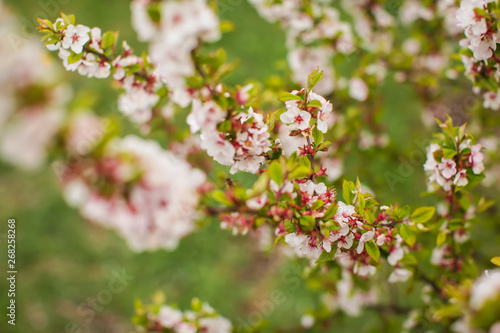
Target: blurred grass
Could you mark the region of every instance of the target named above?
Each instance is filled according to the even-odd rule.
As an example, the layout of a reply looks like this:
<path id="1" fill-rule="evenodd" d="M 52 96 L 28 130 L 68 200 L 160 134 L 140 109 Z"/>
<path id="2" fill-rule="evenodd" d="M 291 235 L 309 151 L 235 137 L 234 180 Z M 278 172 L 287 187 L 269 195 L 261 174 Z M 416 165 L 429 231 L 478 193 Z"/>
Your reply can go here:
<path id="1" fill-rule="evenodd" d="M 269 319 L 274 323 L 292 327 L 298 325 L 302 309 L 317 303 L 317 294 L 307 291 L 302 281 L 297 291 L 285 282 L 291 264 L 273 265 L 273 258 L 257 253 L 252 239 L 245 237 L 233 237 L 227 232 L 221 231 L 216 223 L 184 239 L 175 252 L 132 253 L 121 239 L 112 232 L 84 222 L 75 211 L 64 203 L 56 185 L 56 179 L 49 168 L 34 174 L 27 174 L 0 164 L 0 215 L 2 223 L 2 240 L 5 241 L 4 221 L 11 216 L 17 219 L 18 317 L 15 329 L 1 321 L 0 332 L 72 332 L 65 326 L 73 322 L 83 325 L 84 318 L 77 311 L 77 306 L 107 287 L 112 269 L 123 268 L 134 277 L 123 292 L 113 295 L 112 301 L 96 314 L 96 318 L 81 332 L 127 332 L 132 329 L 128 319 L 133 313 L 133 302 L 137 297 L 145 300 L 157 290 L 164 290 L 168 299 L 186 309 L 191 298 L 196 297 L 208 302 L 223 314 L 238 323 L 259 307 L 259 301 L 268 300 L 273 289 L 284 291 L 286 301 L 275 309 Z M 242 83 L 249 78 L 264 79 L 272 74 L 282 75 L 276 64 L 285 59 L 284 36 L 280 29 L 263 21 L 246 2 L 240 2 L 233 10 L 224 12 L 223 18 L 235 22 L 236 29 L 217 44 L 227 49 L 230 60 L 241 59 L 239 69 L 228 79 L 230 83 Z M 397 185 L 397 191 L 391 191 L 384 175 L 387 171 L 398 175 L 401 155 L 391 156 L 368 154 L 353 149 L 346 162 L 345 177 L 352 180 L 358 173 L 363 181 L 373 189 L 381 202 L 398 201 L 402 204 L 425 202 L 419 195 L 426 187 L 421 165 L 415 165 L 411 175 Z M 390 84 L 381 88 L 386 94 L 383 117 L 396 152 L 419 150 L 414 139 L 421 139 L 420 107 L 411 89 L 403 85 Z M 91 26 L 99 26 L 104 30 L 120 30 L 120 36 L 138 50 L 144 49 L 144 44 L 138 43 L 130 26 L 129 2 L 121 0 L 69 1 L 46 16 L 53 20 L 59 11 L 76 14 L 78 22 Z M 96 107 L 97 112 L 103 114 L 114 108 L 117 92 L 109 87 L 109 81 L 83 78 L 74 73 L 64 73 L 76 91 L 89 90 L 100 98 Z M 20 14 L 27 29 L 34 32 L 33 15 L 43 16 L 41 3 L 30 0 L 7 0 L 7 4 Z M 371 315 L 367 321 L 344 320 L 336 324 L 335 332 L 369 331 L 378 321 L 377 316 Z M 7 262 L 3 244 L 0 256 L 2 263 Z M 1 279 L 2 293 L 7 284 Z"/>

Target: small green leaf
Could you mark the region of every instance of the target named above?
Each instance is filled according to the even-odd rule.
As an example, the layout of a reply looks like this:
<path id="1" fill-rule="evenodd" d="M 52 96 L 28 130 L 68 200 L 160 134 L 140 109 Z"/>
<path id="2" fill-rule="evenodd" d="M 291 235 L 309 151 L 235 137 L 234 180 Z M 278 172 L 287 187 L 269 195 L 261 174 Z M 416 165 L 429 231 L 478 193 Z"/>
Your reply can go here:
<path id="1" fill-rule="evenodd" d="M 311 215 L 307 215 L 305 216 L 301 216 L 299 220 L 299 224 L 302 229 L 305 230 L 310 231 L 314 229 L 316 225 L 316 221 L 315 221 L 314 217 L 310 216 Z"/>
<path id="2" fill-rule="evenodd" d="M 286 220 L 284 223 L 284 227 L 286 232 L 289 233 L 295 233 L 297 231 L 296 228 L 295 224 L 290 220 Z"/>
<path id="3" fill-rule="evenodd" d="M 452 149 L 444 148 L 444 153 L 443 158 L 446 159 L 451 159 L 457 154 L 456 150 Z"/>
<path id="4" fill-rule="evenodd" d="M 83 57 L 83 52 L 78 54 L 73 52 L 72 52 L 68 58 L 68 64 L 72 64 L 77 62 L 81 60 Z"/>
<path id="5" fill-rule="evenodd" d="M 302 156 L 299 158 L 299 162 L 301 166 L 306 167 L 309 171 L 311 168 L 311 164 L 310 159 L 306 156 Z"/>
<path id="6" fill-rule="evenodd" d="M 402 224 L 400 230 L 400 234 L 401 236 L 408 245 L 412 246 L 415 244 L 416 240 L 416 235 L 414 231 L 408 226 L 404 224 Z"/>
<path id="7" fill-rule="evenodd" d="M 314 146 L 317 147 L 323 142 L 323 137 L 324 139 L 323 133 L 320 131 L 315 127 L 312 134 L 313 134 Z"/>
<path id="8" fill-rule="evenodd" d="M 314 202 L 312 209 L 314 210 L 318 210 L 324 206 L 324 201 L 320 200 L 316 200 L 318 201 Z"/>
<path id="9" fill-rule="evenodd" d="M 446 234 L 442 232 L 438 235 L 436 245 L 438 248 L 442 246 L 445 243 L 446 239 Z"/>
<path id="10" fill-rule="evenodd" d="M 270 179 L 280 186 L 283 184 L 284 180 L 284 176 L 279 161 L 278 162 L 277 160 L 272 162 L 269 168 L 269 175 Z"/>
<path id="11" fill-rule="evenodd" d="M 354 193 L 355 189 L 355 187 L 354 183 L 351 182 L 344 179 L 343 184 L 343 196 L 344 200 L 347 205 L 351 205 L 354 201 L 356 194 Z"/>
<path id="12" fill-rule="evenodd" d="M 363 195 L 358 195 L 358 204 L 359 204 L 358 206 L 360 213 L 365 209 L 366 203 L 365 199 Z"/>
<path id="13" fill-rule="evenodd" d="M 292 171 L 289 175 L 288 179 L 300 179 L 308 177 L 311 169 L 304 166 L 299 166 L 292 170 Z"/>
<path id="14" fill-rule="evenodd" d="M 317 100 L 313 100 L 311 101 L 306 105 L 309 107 L 321 107 L 321 102 Z"/>
<path id="15" fill-rule="evenodd" d="M 231 132 L 232 128 L 232 124 L 231 120 L 226 120 L 218 125 L 217 128 L 219 132 L 227 133 Z"/>
<path id="16" fill-rule="evenodd" d="M 322 263 L 330 261 L 332 261 L 334 257 L 335 253 L 335 251 L 327 252 L 326 250 L 322 252 L 322 253 L 316 262 L 317 263 Z"/>
<path id="17" fill-rule="evenodd" d="M 104 33 L 102 37 L 101 44 L 102 48 L 105 49 L 113 47 L 115 43 L 116 38 L 116 34 L 115 33 L 111 31 L 108 31 Z"/>
<path id="18" fill-rule="evenodd" d="M 365 243 L 365 248 L 370 257 L 376 261 L 377 262 L 379 261 L 380 255 L 380 250 L 379 248 L 373 240 L 370 241 Z"/>
<path id="19" fill-rule="evenodd" d="M 233 203 L 228 199 L 223 191 L 218 190 L 212 192 L 212 197 L 217 201 L 225 205 L 233 205 Z"/>
<path id="20" fill-rule="evenodd" d="M 323 71 L 319 71 L 319 67 L 318 69 L 314 71 L 308 76 L 307 87 L 307 88 L 310 92 L 318 82 L 322 79 L 323 75 Z"/>
<path id="21" fill-rule="evenodd" d="M 72 24 L 74 24 L 74 22 L 70 17 L 65 14 L 61 12 L 61 16 L 66 26 L 68 26 Z"/>
<path id="22" fill-rule="evenodd" d="M 424 223 L 430 220 L 433 216 L 435 212 L 436 208 L 434 207 L 418 207 L 411 215 L 411 221 L 415 222 L 416 223 Z"/>
<path id="23" fill-rule="evenodd" d="M 328 208 L 324 214 L 322 219 L 323 221 L 327 221 L 333 218 L 337 212 L 338 208 L 338 206 L 334 201 Z"/>
<path id="24" fill-rule="evenodd" d="M 285 102 L 291 100 L 295 100 L 302 101 L 302 97 L 286 92 L 282 94 L 281 95 L 278 99 L 280 101 Z"/>

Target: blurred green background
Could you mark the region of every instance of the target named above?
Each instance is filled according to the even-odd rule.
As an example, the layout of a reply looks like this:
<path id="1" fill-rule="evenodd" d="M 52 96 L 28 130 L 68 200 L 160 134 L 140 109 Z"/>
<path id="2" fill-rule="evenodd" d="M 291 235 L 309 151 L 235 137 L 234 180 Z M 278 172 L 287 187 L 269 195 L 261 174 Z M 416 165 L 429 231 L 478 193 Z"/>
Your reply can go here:
<path id="1" fill-rule="evenodd" d="M 277 263 L 275 255 L 266 255 L 256 250 L 255 241 L 248 237 L 233 237 L 229 232 L 221 231 L 216 222 L 185 239 L 175 252 L 132 253 L 123 240 L 112 232 L 83 221 L 77 212 L 65 205 L 57 186 L 57 180 L 50 167 L 35 173 L 27 174 L 1 163 L 0 170 L 1 263 L 6 262 L 6 219 L 14 217 L 17 221 L 17 325 L 12 327 L 3 319 L 0 325 L 0 332 L 107 332 L 130 332 L 134 299 L 146 300 L 157 290 L 165 291 L 168 301 L 187 309 L 192 296 L 208 302 L 223 315 L 239 324 L 271 298 L 272 290 L 281 290 L 285 295 L 285 302 L 270 311 L 269 322 L 286 327 L 296 327 L 299 323 L 302 310 L 318 303 L 318 294 L 307 289 L 293 263 Z M 385 171 L 397 173 L 401 163 L 400 157 L 407 158 L 408 153 L 420 150 L 415 140 L 429 138 L 420 121 L 421 108 L 411 88 L 404 85 L 389 84 L 380 88 L 385 92 L 384 115 L 392 145 L 393 155 L 358 152 L 354 147 L 345 161 L 345 178 L 352 179 L 358 175 L 373 189 L 380 201 L 416 205 L 431 200 L 419 196 L 425 189 L 425 179 L 421 165 L 412 165 L 411 175 L 397 185 L 397 191 L 391 191 L 384 176 Z M 286 52 L 283 33 L 279 27 L 263 21 L 245 1 L 232 0 L 225 3 L 222 17 L 235 23 L 235 30 L 225 35 L 219 45 L 227 49 L 230 59 L 240 59 L 240 67 L 228 80 L 232 83 L 242 83 L 249 78 L 264 79 L 273 74 L 281 75 Z M 78 22 L 90 26 L 98 26 L 105 30 L 119 30 L 121 38 L 126 40 L 138 51 L 146 47 L 138 42 L 130 25 L 129 1 L 119 0 L 44 1 L 26 0 L 8 0 L 4 2 L 19 15 L 25 32 L 35 33 L 35 16 L 43 16 L 53 20 L 59 11 L 76 14 Z M 101 114 L 112 112 L 117 114 L 115 105 L 118 92 L 110 88 L 109 80 L 86 79 L 74 73 L 63 73 L 76 91 L 88 90 L 97 97 L 96 111 Z M 132 277 L 122 292 L 114 294 L 111 302 L 95 312 L 95 318 L 87 324 L 77 307 L 107 287 L 115 269 L 123 270 Z M 377 316 L 372 315 L 370 320 L 346 320 L 339 323 L 332 332 L 369 331 L 377 325 Z M 1 278 L 2 306 L 6 305 L 6 279 Z M 45 2 L 58 6 L 44 6 Z"/>

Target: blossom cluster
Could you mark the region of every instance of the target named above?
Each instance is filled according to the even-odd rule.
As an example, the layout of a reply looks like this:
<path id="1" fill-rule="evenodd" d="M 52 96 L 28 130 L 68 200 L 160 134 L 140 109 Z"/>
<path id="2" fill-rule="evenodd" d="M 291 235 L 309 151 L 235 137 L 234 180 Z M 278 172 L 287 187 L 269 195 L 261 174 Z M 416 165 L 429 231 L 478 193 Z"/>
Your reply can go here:
<path id="1" fill-rule="evenodd" d="M 192 310 L 182 311 L 172 306 L 164 304 L 144 305 L 140 304 L 136 309 L 136 315 L 134 319 L 138 327 L 143 329 L 140 331 L 153 332 L 163 331 L 175 333 L 232 333 L 233 327 L 229 320 L 221 316 L 207 303 L 203 303 L 197 299 L 192 299 Z"/>
<path id="2" fill-rule="evenodd" d="M 460 45 L 462 49 L 461 56 L 465 69 L 465 74 L 474 82 L 474 91 L 477 93 L 482 93 L 484 98 L 484 107 L 496 110 L 500 110 L 500 98 L 498 92 L 498 87 L 500 80 L 498 73 L 499 71 L 499 59 L 496 53 L 497 47 L 497 43 L 500 42 L 500 34 L 497 27 L 498 13 L 497 2 L 490 0 L 466 0 L 461 2 L 460 7 L 456 14 L 459 25 L 464 31 L 466 38 L 460 41 Z"/>
<path id="3" fill-rule="evenodd" d="M 89 220 L 115 230 L 126 239 L 132 249 L 139 251 L 161 248 L 172 249 L 176 247 L 180 239 L 194 230 L 199 196 L 198 191 L 205 181 L 205 174 L 197 169 L 193 169 L 187 162 L 162 149 L 156 142 L 144 140 L 134 136 L 128 136 L 122 139 L 114 139 L 105 144 L 103 151 L 99 154 L 75 160 L 63 170 L 62 180 L 65 199 L 71 205 L 78 207 L 82 216 Z"/>
<path id="4" fill-rule="evenodd" d="M 251 0 L 261 16 L 272 22 L 279 21 L 285 30 L 287 37 L 287 45 L 289 49 L 288 62 L 293 72 L 294 78 L 301 86 L 305 86 L 307 75 L 318 67 L 324 70 L 325 79 L 317 87 L 318 92 L 322 94 L 330 94 L 335 88 L 335 76 L 334 69 L 331 65 L 331 57 L 336 53 L 351 54 L 354 50 L 354 36 L 349 24 L 340 20 L 340 13 L 335 9 L 320 2 L 310 2 L 311 9 L 305 12 L 303 1 L 299 0 L 282 2 L 276 1 Z"/>
<path id="5" fill-rule="evenodd" d="M 256 113 L 251 106 L 246 112 L 242 111 L 233 115 L 222 110 L 218 104 L 212 101 L 208 101 L 204 103 L 195 99 L 192 104 L 192 109 L 187 119 L 189 125 L 192 133 L 201 130 L 201 147 L 206 150 L 208 155 L 213 157 L 219 164 L 231 166 L 231 174 L 240 170 L 252 173 L 257 173 L 260 167 L 266 160 L 266 154 L 269 150 L 271 145 L 269 129 L 264 122 L 262 114 Z"/>
<path id="6" fill-rule="evenodd" d="M 184 108 L 190 103 L 192 91 L 187 88 L 185 78 L 195 74 L 197 64 L 193 58 L 193 52 L 199 47 L 201 42 L 214 42 L 220 38 L 220 31 L 218 18 L 205 0 L 157 1 L 134 0 L 131 5 L 132 19 L 132 24 L 138 35 L 139 39 L 150 43 L 150 54 L 152 61 L 157 67 L 156 73 L 169 90 L 172 100 Z"/>
<path id="7" fill-rule="evenodd" d="M 92 28 L 80 24 L 76 24 L 74 16 L 63 15 L 53 23 L 47 20 L 40 20 L 40 31 L 45 34 L 46 45 L 49 50 L 56 51 L 63 62 L 64 67 L 69 71 L 77 71 L 80 75 L 102 79 L 108 77 L 113 73 L 113 79 L 117 81 L 125 93 L 119 97 L 118 109 L 136 123 L 144 123 L 150 120 L 153 115 L 153 110 L 161 99 L 157 92 L 161 87 L 154 67 L 147 58 L 133 56 L 133 51 L 124 40 L 121 53 L 117 53 L 116 40 L 116 34 L 110 31 L 103 34 L 100 28 L 96 27 Z"/>
<path id="8" fill-rule="evenodd" d="M 428 175 L 429 190 L 431 191 L 436 187 L 440 187 L 445 191 L 449 191 L 454 187 L 463 187 L 467 185 L 471 179 L 477 179 L 477 176 L 482 175 L 484 170 L 482 147 L 481 144 L 472 145 L 472 139 L 465 136 L 465 125 L 461 127 L 459 132 L 450 132 L 448 137 L 442 138 L 436 143 L 432 143 L 427 149 L 427 160 L 424 165 L 424 169 Z"/>
<path id="9" fill-rule="evenodd" d="M 316 128 L 323 133 L 327 132 L 329 127 L 333 126 L 334 118 L 332 112 L 333 107 L 330 101 L 328 101 L 323 97 L 313 92 L 303 89 L 300 91 L 292 91 L 291 94 L 286 96 L 287 100 L 289 98 L 291 99 L 285 101 L 286 107 L 286 112 L 282 113 L 280 117 L 281 121 L 288 126 L 291 131 L 297 131 L 307 133 L 311 131 L 310 119 L 316 118 Z"/>

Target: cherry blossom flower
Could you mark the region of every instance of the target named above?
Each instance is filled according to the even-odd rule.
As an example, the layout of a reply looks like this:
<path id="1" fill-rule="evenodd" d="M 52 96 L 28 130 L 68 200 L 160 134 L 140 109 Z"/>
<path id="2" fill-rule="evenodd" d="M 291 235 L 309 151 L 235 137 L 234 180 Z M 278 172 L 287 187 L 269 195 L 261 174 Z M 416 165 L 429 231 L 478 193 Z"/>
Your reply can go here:
<path id="1" fill-rule="evenodd" d="M 152 39 L 155 35 L 158 29 L 158 28 L 152 21 L 148 13 L 148 5 L 151 3 L 147 0 L 136 0 L 131 3 L 130 7 L 132 16 L 131 15 L 133 29 L 137 32 L 139 41 L 148 41 Z"/>
<path id="2" fill-rule="evenodd" d="M 477 144 L 475 145 L 470 147 L 471 149 L 471 154 L 469 160 L 471 164 L 472 162 L 473 168 L 474 175 L 475 174 L 479 174 L 483 172 L 484 170 L 484 166 L 483 161 L 484 157 L 481 151 L 482 147 L 482 145 L 481 144 Z"/>
<path id="3" fill-rule="evenodd" d="M 375 234 L 375 232 L 373 231 L 369 231 L 365 233 L 364 233 L 359 240 L 359 243 L 357 249 L 357 253 L 360 254 L 363 252 L 364 248 L 364 244 L 369 241 L 372 240 Z"/>
<path id="4" fill-rule="evenodd" d="M 287 111 L 280 116 L 281 121 L 289 126 L 291 130 L 306 130 L 310 125 L 309 123 L 311 118 L 311 114 L 309 112 L 301 110 L 295 106 L 288 107 L 290 104 L 287 107 Z"/>
<path id="5" fill-rule="evenodd" d="M 82 25 L 77 25 L 76 27 L 73 25 L 69 25 L 66 29 L 62 42 L 62 46 L 65 50 L 71 48 L 72 51 L 78 54 L 83 52 L 83 47 L 90 39 L 89 33 L 91 32 L 90 28 Z"/>
<path id="6" fill-rule="evenodd" d="M 406 282 L 411 277 L 413 273 L 409 270 L 400 268 L 396 268 L 391 274 L 389 277 L 388 281 L 389 283 Z"/>
<path id="7" fill-rule="evenodd" d="M 332 125 L 334 120 L 333 119 L 332 111 L 333 107 L 332 104 L 323 97 L 313 92 L 309 92 L 308 97 L 309 101 L 316 100 L 320 102 L 322 106 L 318 109 L 317 120 L 317 127 L 320 132 L 327 133 L 328 127 Z"/>
<path id="8" fill-rule="evenodd" d="M 215 130 L 217 124 L 225 120 L 226 116 L 226 112 L 219 107 L 214 101 L 208 101 L 203 103 L 198 99 L 193 99 L 191 111 L 186 120 L 193 134 L 201 130 L 208 130 L 212 131 Z"/>
<path id="9" fill-rule="evenodd" d="M 456 175 L 453 181 L 454 184 L 458 186 L 466 186 L 468 183 L 466 172 L 466 170 L 460 170 Z"/>
<path id="10" fill-rule="evenodd" d="M 456 167 L 456 163 L 453 160 L 449 159 L 442 159 L 442 163 L 438 164 L 438 169 L 442 171 L 441 172 L 442 176 L 448 179 L 455 175 L 457 171 Z"/>
<path id="11" fill-rule="evenodd" d="M 200 319 L 199 322 L 200 330 L 207 333 L 231 333 L 232 329 L 232 325 L 229 320 L 220 316 L 214 317 L 208 317 Z"/>
<path id="12" fill-rule="evenodd" d="M 314 316 L 306 314 L 301 317 L 301 326 L 305 328 L 306 329 L 308 329 L 314 326 L 315 320 Z"/>
<path id="13" fill-rule="evenodd" d="M 349 91 L 349 95 L 354 99 L 360 101 L 364 101 L 367 99 L 368 95 L 368 87 L 364 81 L 362 79 L 358 78 L 352 78 L 350 82 Z"/>
<path id="14" fill-rule="evenodd" d="M 246 204 L 250 209 L 254 209 L 257 210 L 261 208 L 266 204 L 267 200 L 267 193 L 265 193 L 260 196 L 247 200 Z"/>
<path id="15" fill-rule="evenodd" d="M 206 150 L 208 155 L 214 158 L 214 160 L 223 165 L 230 165 L 234 164 L 234 156 L 236 152 L 235 148 L 230 142 L 225 139 L 225 134 L 214 131 L 206 131 L 201 134 L 202 144 L 202 148 Z"/>
<path id="16" fill-rule="evenodd" d="M 307 235 L 299 235 L 296 233 L 290 233 L 285 236 L 285 242 L 289 244 L 295 251 L 298 257 L 310 258 L 314 260 L 318 259 L 322 252 L 322 248 L 318 244 L 317 240 Z"/>
<path id="17" fill-rule="evenodd" d="M 174 309 L 168 306 L 165 305 L 160 308 L 157 319 L 160 324 L 164 327 L 168 328 L 172 328 L 177 324 L 182 321 L 182 312 L 176 309 Z"/>
<path id="18" fill-rule="evenodd" d="M 487 276 L 485 275 L 482 276 L 474 282 L 471 292 L 471 297 L 469 303 L 471 307 L 475 310 L 479 311 L 489 300 L 497 299 L 500 295 L 500 270 L 496 269 L 498 270 L 489 271 Z"/>
<path id="19" fill-rule="evenodd" d="M 402 237 L 398 234 L 397 236 L 396 234 L 396 242 L 395 246 L 389 255 L 387 259 L 388 263 L 393 266 L 397 265 L 399 261 L 401 261 L 408 251 L 407 247 L 402 245 L 403 241 Z"/>
<path id="20" fill-rule="evenodd" d="M 500 110 L 500 94 L 489 91 L 484 94 L 484 99 L 483 106 L 490 109 L 495 110 Z"/>

